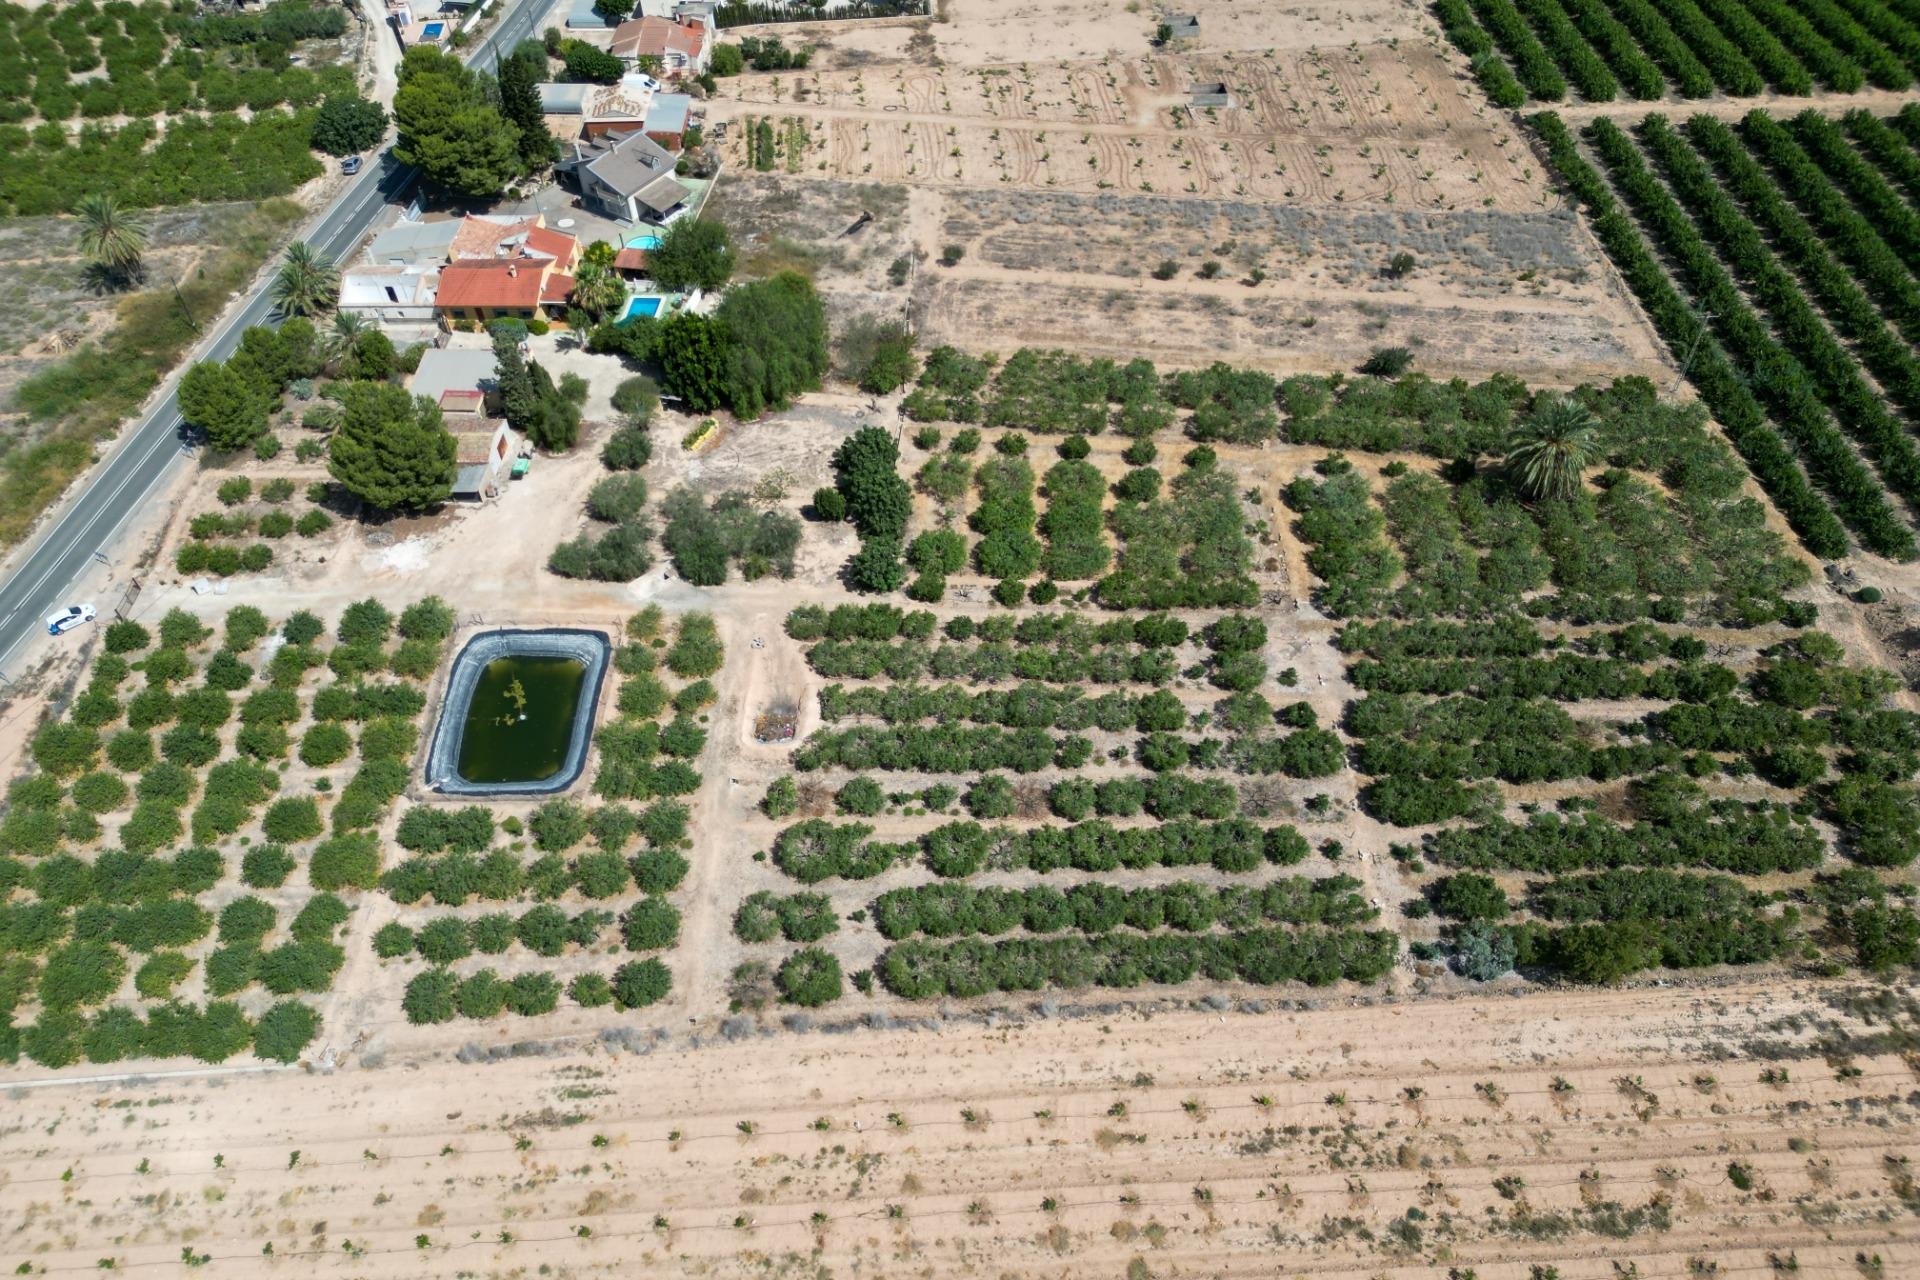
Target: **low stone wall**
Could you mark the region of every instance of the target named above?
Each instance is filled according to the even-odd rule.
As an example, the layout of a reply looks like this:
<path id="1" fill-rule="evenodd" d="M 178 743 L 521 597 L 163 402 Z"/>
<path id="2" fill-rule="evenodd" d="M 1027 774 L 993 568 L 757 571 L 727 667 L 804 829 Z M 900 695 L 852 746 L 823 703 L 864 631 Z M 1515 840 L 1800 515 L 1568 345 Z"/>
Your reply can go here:
<path id="1" fill-rule="evenodd" d="M 454 659 L 425 768 L 425 785 L 442 794 L 462 796 L 516 796 L 549 794 L 565 790 L 578 779 L 585 762 L 611 646 L 606 635 L 598 631 L 558 628 L 531 630 L 492 630 L 473 636 Z M 541 781 L 514 783 L 471 783 L 460 775 L 457 768 L 469 705 L 481 674 L 490 663 L 506 657 L 570 658 L 582 662 L 585 671 L 564 764 L 557 774 Z"/>

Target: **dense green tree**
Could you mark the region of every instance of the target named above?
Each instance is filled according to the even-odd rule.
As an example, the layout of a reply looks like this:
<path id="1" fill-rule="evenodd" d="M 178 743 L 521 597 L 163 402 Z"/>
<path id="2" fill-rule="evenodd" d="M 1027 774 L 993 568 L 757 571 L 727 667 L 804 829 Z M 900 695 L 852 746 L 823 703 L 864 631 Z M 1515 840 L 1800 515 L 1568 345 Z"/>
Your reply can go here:
<path id="1" fill-rule="evenodd" d="M 740 418 L 756 418 L 770 409 L 784 408 L 797 394 L 817 389 L 830 364 L 826 310 L 810 280 L 796 272 L 787 272 L 730 289 L 715 312 L 715 324 L 722 330 L 725 359 L 725 403 Z"/>
<path id="2" fill-rule="evenodd" d="M 369 101 L 355 94 L 328 94 L 314 114 L 310 137 L 313 147 L 329 154 L 340 156 L 363 152 L 375 146 L 384 135 L 387 119 L 386 111 L 377 103 Z"/>
<path id="3" fill-rule="evenodd" d="M 415 510 L 447 500 L 456 471 L 454 439 L 445 428 L 439 407 L 393 384 L 353 383 L 345 390 L 342 421 L 331 442 L 329 470 L 353 494 L 381 510 Z"/>
<path id="4" fill-rule="evenodd" d="M 846 499 L 846 512 L 863 539 L 878 537 L 899 540 L 911 511 L 911 489 L 897 471 L 898 449 L 888 431 L 871 425 L 860 428 L 836 449 L 831 460 L 838 492 Z"/>
<path id="5" fill-rule="evenodd" d="M 211 447 L 225 452 L 245 447 L 266 431 L 268 404 L 252 380 L 241 371 L 209 360 L 194 364 L 181 380 L 178 393 L 182 416 L 189 425 L 204 433 Z"/>
<path id="6" fill-rule="evenodd" d="M 710 317 L 682 310 L 657 326 L 654 353 L 661 366 L 663 386 L 667 392 L 680 398 L 689 412 L 704 413 L 728 404 L 726 343 L 721 328 Z"/>
<path id="7" fill-rule="evenodd" d="M 489 100 L 479 77 L 449 52 L 433 46 L 418 46 L 408 51 L 402 63 L 393 108 L 400 135 L 393 154 L 402 161 L 417 165 L 430 180 L 462 195 L 484 197 L 497 195 L 522 172 L 520 133 Z"/>
<path id="8" fill-rule="evenodd" d="M 681 219 L 668 227 L 661 240 L 648 254 L 648 270 L 655 282 L 666 289 L 718 291 L 730 280 L 735 264 L 735 257 L 724 223 L 707 219 Z"/>
<path id="9" fill-rule="evenodd" d="M 578 39 L 566 43 L 563 56 L 564 66 L 560 79 L 570 83 L 614 83 L 625 73 L 625 67 L 621 60 L 608 52 Z"/>

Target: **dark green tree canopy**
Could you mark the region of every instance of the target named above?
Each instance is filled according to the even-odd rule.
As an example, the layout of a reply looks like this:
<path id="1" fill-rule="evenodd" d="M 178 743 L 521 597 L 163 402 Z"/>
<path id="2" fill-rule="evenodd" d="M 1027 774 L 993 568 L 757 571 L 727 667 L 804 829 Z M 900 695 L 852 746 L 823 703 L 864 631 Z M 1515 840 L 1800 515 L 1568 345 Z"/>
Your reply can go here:
<path id="1" fill-rule="evenodd" d="M 429 179 L 463 195 L 494 196 L 522 172 L 519 132 L 489 99 L 480 77 L 463 66 L 456 57 L 429 45 L 409 50 L 400 69 L 393 109 L 400 133 L 394 154 L 405 162 L 418 165 Z"/>
<path id="2" fill-rule="evenodd" d="M 267 430 L 267 400 L 258 384 L 242 369 L 205 360 L 191 367 L 181 381 L 178 394 L 183 418 L 205 434 L 211 447 L 225 451 L 244 447 Z"/>
<path id="3" fill-rule="evenodd" d="M 661 243 L 648 253 L 648 268 L 655 281 L 664 288 L 676 290 L 698 289 L 711 292 L 722 288 L 731 277 L 736 261 L 725 226 L 717 221 L 682 219 L 669 227 L 661 238 Z"/>
<path id="4" fill-rule="evenodd" d="M 311 133 L 312 146 L 337 157 L 365 151 L 379 142 L 384 134 L 387 120 L 386 112 L 379 104 L 354 95 L 329 94 L 315 113 Z"/>
<path id="5" fill-rule="evenodd" d="M 456 471 L 454 438 L 445 428 L 439 407 L 392 384 L 355 383 L 346 389 L 342 422 L 332 439 L 330 473 L 355 495 L 381 510 L 418 509 L 447 500 Z"/>

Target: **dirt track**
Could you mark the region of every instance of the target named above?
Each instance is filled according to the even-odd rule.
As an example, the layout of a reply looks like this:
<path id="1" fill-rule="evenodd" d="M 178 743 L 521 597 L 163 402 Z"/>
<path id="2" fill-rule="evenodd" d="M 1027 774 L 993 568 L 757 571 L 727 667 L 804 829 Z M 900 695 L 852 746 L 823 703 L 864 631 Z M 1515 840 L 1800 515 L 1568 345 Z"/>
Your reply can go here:
<path id="1" fill-rule="evenodd" d="M 183 1249 L 208 1258 L 207 1274 L 270 1275 L 261 1253 L 355 1276 L 636 1274 L 636 1256 L 650 1275 L 1426 1275 L 1451 1262 L 1500 1278 L 1546 1262 L 1568 1277 L 1605 1275 L 1630 1260 L 1644 1277 L 1687 1274 L 1691 1257 L 1727 1275 L 1764 1273 L 1769 1249 L 1811 1274 L 1852 1273 L 1855 1252 L 1882 1258 L 1886 1277 L 1920 1266 L 1913 1186 L 1896 1156 L 1913 1150 L 1915 1069 L 1884 1041 L 1824 1061 L 1809 1049 L 1881 1029 L 1837 1011 L 1843 988 L 1774 985 L 1691 992 L 1652 989 L 1285 1012 L 1040 1017 L 1024 1007 L 1006 1027 L 795 1035 L 694 1047 L 668 1039 L 644 1056 L 602 1050 L 473 1066 L 389 1067 L 304 1078 L 289 1073 L 16 1091 L 0 1147 L 12 1253 L 49 1271 L 179 1267 Z M 1789 1082 L 1760 1083 L 1774 1062 Z"/>

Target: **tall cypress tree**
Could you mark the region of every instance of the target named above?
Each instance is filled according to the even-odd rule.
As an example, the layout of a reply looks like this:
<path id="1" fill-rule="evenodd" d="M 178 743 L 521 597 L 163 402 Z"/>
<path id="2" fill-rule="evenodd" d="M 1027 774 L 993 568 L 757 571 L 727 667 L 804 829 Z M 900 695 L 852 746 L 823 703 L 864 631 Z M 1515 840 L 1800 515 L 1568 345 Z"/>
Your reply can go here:
<path id="1" fill-rule="evenodd" d="M 544 77 L 547 62 L 543 47 L 527 41 L 499 65 L 498 80 L 501 112 L 518 132 L 518 150 L 526 170 L 531 172 L 551 164 L 558 158 L 559 144 L 547 128 L 536 86 Z"/>
<path id="2" fill-rule="evenodd" d="M 492 329 L 492 343 L 496 361 L 496 382 L 502 397 L 504 416 L 516 431 L 526 432 L 537 408 L 538 398 L 527 362 L 521 352 L 518 331 L 509 325 L 497 324 Z"/>

